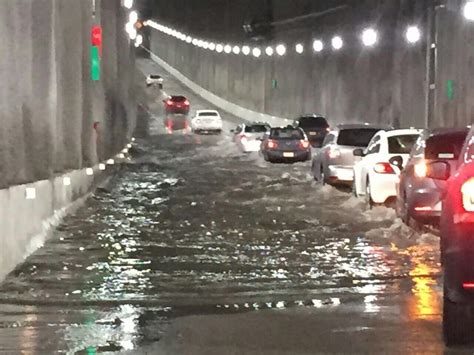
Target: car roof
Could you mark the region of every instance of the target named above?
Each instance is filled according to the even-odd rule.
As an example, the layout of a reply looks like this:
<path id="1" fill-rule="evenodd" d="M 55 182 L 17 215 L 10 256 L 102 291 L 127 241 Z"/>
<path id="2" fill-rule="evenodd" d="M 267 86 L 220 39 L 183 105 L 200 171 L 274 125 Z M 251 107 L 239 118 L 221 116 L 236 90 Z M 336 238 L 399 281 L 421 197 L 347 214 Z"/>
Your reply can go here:
<path id="1" fill-rule="evenodd" d="M 206 112 L 219 113 L 217 110 L 207 109 L 203 109 L 201 110 L 197 110 L 196 113 L 202 113 Z"/>
<path id="2" fill-rule="evenodd" d="M 392 130 L 385 132 L 385 136 L 390 137 L 404 135 L 420 135 L 423 131 L 423 129 L 395 129 L 397 130 Z"/>
<path id="3" fill-rule="evenodd" d="M 366 128 L 370 129 L 391 130 L 393 129 L 393 127 L 389 125 L 385 124 L 381 124 L 363 123 L 351 123 L 347 124 L 339 124 L 336 126 L 337 130 L 352 129 Z"/>
<path id="4" fill-rule="evenodd" d="M 308 114 L 303 114 L 296 118 L 296 120 L 303 118 L 313 117 L 314 118 L 326 118 L 323 115 L 312 113 Z"/>
<path id="5" fill-rule="evenodd" d="M 433 129 L 429 131 L 430 135 L 430 137 L 434 136 L 445 135 L 449 135 L 465 133 L 467 134 L 469 132 L 469 128 L 465 127 L 466 128 L 439 128 Z"/>

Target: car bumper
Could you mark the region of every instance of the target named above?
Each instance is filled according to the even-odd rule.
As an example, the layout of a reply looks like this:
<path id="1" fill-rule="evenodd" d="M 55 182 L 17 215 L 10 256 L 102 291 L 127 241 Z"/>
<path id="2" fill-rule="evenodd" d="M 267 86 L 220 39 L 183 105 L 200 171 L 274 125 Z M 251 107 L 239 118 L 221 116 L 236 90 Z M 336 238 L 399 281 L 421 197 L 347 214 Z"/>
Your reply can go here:
<path id="1" fill-rule="evenodd" d="M 442 238 L 449 239 L 442 243 L 446 246 L 443 251 L 445 275 L 445 284 L 449 290 L 452 297 L 448 297 L 453 301 L 462 301 L 468 299 L 474 302 L 474 288 L 467 288 L 463 287 L 464 282 L 474 284 L 474 264 L 472 261 L 474 257 L 474 223 L 458 223 L 449 235 L 442 235 Z"/>
<path id="2" fill-rule="evenodd" d="M 439 221 L 441 213 L 442 205 L 440 195 L 438 191 L 430 191 L 425 189 L 421 189 L 413 192 L 412 195 L 409 206 L 410 210 L 410 214 L 414 219 L 423 223 L 429 223 Z"/>
<path id="3" fill-rule="evenodd" d="M 171 113 L 180 113 L 185 114 L 189 113 L 190 108 L 180 107 L 166 107 L 166 112 Z"/>
<path id="4" fill-rule="evenodd" d="M 243 151 L 246 152 L 256 152 L 260 151 L 261 147 L 261 141 L 257 140 L 253 141 L 248 141 L 245 143 L 241 142 L 241 146 Z"/>
<path id="5" fill-rule="evenodd" d="M 354 176 L 353 167 L 351 166 L 332 165 L 328 167 L 329 173 L 327 177 L 331 183 L 350 184 L 354 181 Z"/>
<path id="6" fill-rule="evenodd" d="M 223 127 L 222 124 L 194 124 L 192 127 L 194 131 L 221 131 Z"/>
<path id="7" fill-rule="evenodd" d="M 266 151 L 267 157 L 271 160 L 292 161 L 306 161 L 311 159 L 311 153 L 308 149 L 308 151 L 291 151 L 286 152 L 282 151 Z"/>

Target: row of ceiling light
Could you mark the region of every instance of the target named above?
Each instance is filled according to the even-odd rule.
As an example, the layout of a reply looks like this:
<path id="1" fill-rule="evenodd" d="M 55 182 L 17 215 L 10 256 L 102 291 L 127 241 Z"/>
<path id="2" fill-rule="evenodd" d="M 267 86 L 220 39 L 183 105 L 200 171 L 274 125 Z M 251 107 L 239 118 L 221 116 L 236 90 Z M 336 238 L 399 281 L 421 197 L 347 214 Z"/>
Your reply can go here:
<path id="1" fill-rule="evenodd" d="M 138 19 L 138 13 L 134 10 L 132 10 L 129 14 L 128 21 L 125 27 L 125 29 L 131 40 L 134 41 L 135 47 L 139 47 L 143 42 L 143 36 L 140 34 L 138 34 L 136 26 Z M 130 10 L 132 9 L 133 5 L 133 0 L 123 0 L 122 5 L 126 8 Z"/>
<path id="2" fill-rule="evenodd" d="M 205 49 L 219 53 L 224 53 L 229 54 L 233 53 L 237 55 L 241 53 L 245 55 L 252 55 L 256 57 L 260 57 L 263 51 L 258 47 L 251 48 L 247 45 L 242 46 L 216 43 L 192 37 L 169 27 L 159 24 L 152 20 L 148 20 L 143 24 L 192 45 Z M 366 28 L 361 35 L 361 40 L 364 45 L 368 47 L 373 47 L 378 43 L 379 39 L 378 32 L 373 28 Z M 408 43 L 414 44 L 420 41 L 422 35 L 420 29 L 416 26 L 410 26 L 406 29 L 405 36 Z M 265 54 L 270 57 L 275 53 L 280 56 L 284 56 L 287 52 L 287 47 L 283 44 L 278 44 L 275 48 L 271 46 L 265 47 Z M 344 45 L 344 39 L 340 36 L 334 36 L 331 40 L 331 45 L 334 51 L 342 49 Z M 312 44 L 314 52 L 322 52 L 326 46 L 322 39 L 315 39 Z M 297 43 L 294 47 L 296 53 L 300 54 L 304 53 L 305 48 L 302 43 Z"/>
<path id="3" fill-rule="evenodd" d="M 233 53 L 237 55 L 241 53 L 247 56 L 251 54 L 258 59 L 262 54 L 262 50 L 258 47 L 251 48 L 247 45 L 242 46 L 216 43 L 193 37 L 166 26 L 159 24 L 152 20 L 144 21 L 144 26 L 148 26 L 187 43 L 205 49 L 219 53 L 224 53 L 229 54 Z M 364 46 L 369 47 L 374 47 L 379 41 L 379 33 L 375 28 L 370 27 L 363 30 L 360 37 Z M 416 44 L 422 39 L 422 33 L 419 27 L 415 25 L 411 25 L 406 28 L 405 35 L 406 41 L 410 44 Z M 284 56 L 287 52 L 287 47 L 283 44 L 279 44 L 274 49 L 271 45 L 265 48 L 265 54 L 270 57 L 275 53 L 280 56 Z M 469 0 L 464 4 L 463 11 L 464 17 L 468 20 L 474 21 L 474 0 Z M 344 44 L 344 39 L 340 36 L 336 35 L 330 41 L 332 49 L 337 51 L 343 48 Z M 322 52 L 325 48 L 325 44 L 322 39 L 315 39 L 312 44 L 312 49 L 317 53 Z M 294 47 L 295 52 L 299 54 L 304 53 L 305 49 L 304 44 L 298 42 Z"/>

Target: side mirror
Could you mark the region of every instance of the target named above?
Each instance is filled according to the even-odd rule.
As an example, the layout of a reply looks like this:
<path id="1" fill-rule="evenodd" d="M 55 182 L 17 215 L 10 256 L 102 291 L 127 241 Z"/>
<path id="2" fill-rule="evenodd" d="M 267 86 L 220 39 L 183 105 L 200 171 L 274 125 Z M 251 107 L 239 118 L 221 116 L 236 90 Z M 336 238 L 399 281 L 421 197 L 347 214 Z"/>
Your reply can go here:
<path id="1" fill-rule="evenodd" d="M 433 179 L 438 180 L 442 180 L 444 181 L 449 179 L 450 175 L 450 165 L 446 162 L 434 162 L 427 165 L 427 169 L 426 176 Z"/>
<path id="2" fill-rule="evenodd" d="M 403 160 L 402 156 L 395 156 L 391 158 L 390 157 L 389 163 L 392 165 L 397 167 L 400 171 L 403 170 Z"/>
<path id="3" fill-rule="evenodd" d="M 357 150 L 356 148 L 353 152 L 353 156 L 359 157 L 363 157 L 365 156 L 364 151 L 363 149 L 359 148 Z"/>

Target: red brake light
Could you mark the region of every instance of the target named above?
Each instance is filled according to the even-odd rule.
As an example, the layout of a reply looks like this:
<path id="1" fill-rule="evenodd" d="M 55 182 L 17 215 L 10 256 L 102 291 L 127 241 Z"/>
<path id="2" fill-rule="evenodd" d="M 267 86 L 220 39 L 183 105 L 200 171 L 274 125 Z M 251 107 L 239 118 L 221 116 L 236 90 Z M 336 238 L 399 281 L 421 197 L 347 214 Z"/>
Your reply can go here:
<path id="1" fill-rule="evenodd" d="M 474 282 L 463 282 L 463 284 L 462 284 L 464 289 L 474 289 Z"/>
<path id="2" fill-rule="evenodd" d="M 189 106 L 190 104 L 191 103 L 187 100 L 185 100 L 184 105 Z"/>
<path id="3" fill-rule="evenodd" d="M 309 148 L 309 141 L 305 140 L 301 140 L 300 143 L 302 148 L 306 149 Z"/>
<path id="4" fill-rule="evenodd" d="M 248 139 L 247 136 L 245 134 L 241 134 L 239 137 L 242 142 L 248 141 L 246 140 Z"/>
<path id="5" fill-rule="evenodd" d="M 269 149 L 273 149 L 277 148 L 278 145 L 276 141 L 274 140 L 268 140 L 267 145 L 267 146 Z"/>
<path id="6" fill-rule="evenodd" d="M 376 165 L 375 163 L 374 170 L 375 172 L 381 174 L 395 174 L 395 172 L 392 167 L 389 163 L 377 163 Z"/>
<path id="7" fill-rule="evenodd" d="M 462 185 L 461 189 L 463 208 L 468 212 L 474 212 L 474 178 L 470 178 Z"/>
<path id="8" fill-rule="evenodd" d="M 168 100 L 167 99 L 166 104 L 169 106 L 173 105 L 173 101 L 172 100 Z"/>

